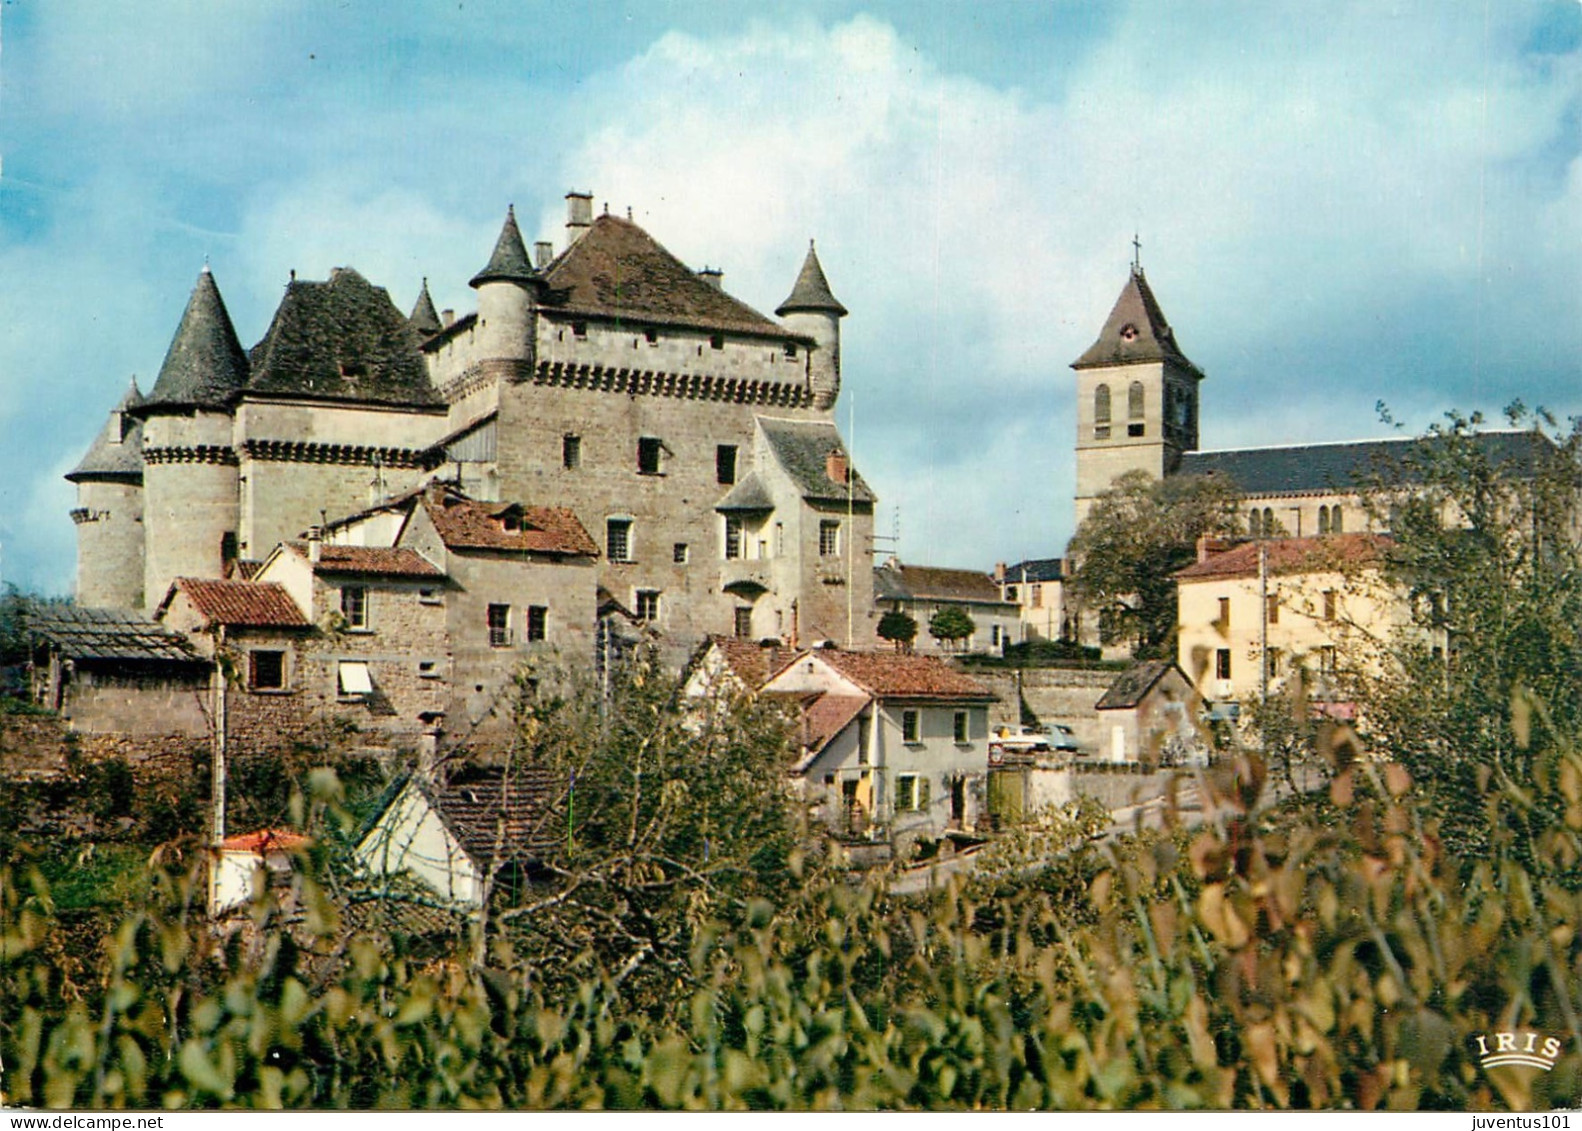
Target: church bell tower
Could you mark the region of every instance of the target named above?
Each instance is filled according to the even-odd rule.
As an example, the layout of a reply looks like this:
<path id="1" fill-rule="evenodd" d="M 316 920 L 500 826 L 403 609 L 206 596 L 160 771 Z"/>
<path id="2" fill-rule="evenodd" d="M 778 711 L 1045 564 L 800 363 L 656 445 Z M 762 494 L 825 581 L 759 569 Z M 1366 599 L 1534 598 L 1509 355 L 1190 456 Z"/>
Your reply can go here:
<path id="1" fill-rule="evenodd" d="M 1077 434 L 1076 517 L 1079 525 L 1096 497 L 1125 472 L 1141 469 L 1158 478 L 1175 472 L 1183 452 L 1197 450 L 1199 386 L 1204 374 L 1182 353 L 1137 260 L 1097 340 L 1071 365 L 1077 376 Z"/>

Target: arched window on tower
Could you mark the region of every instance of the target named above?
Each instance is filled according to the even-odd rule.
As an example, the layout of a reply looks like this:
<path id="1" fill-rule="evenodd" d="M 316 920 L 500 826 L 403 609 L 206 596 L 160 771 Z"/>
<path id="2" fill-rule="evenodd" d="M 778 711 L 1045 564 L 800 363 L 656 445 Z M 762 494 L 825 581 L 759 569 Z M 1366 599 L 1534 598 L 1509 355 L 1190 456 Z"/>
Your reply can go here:
<path id="1" fill-rule="evenodd" d="M 1271 508 L 1265 507 L 1262 513 L 1262 533 L 1264 537 L 1271 537 L 1275 536 L 1274 517 L 1273 512 Z"/>
<path id="2" fill-rule="evenodd" d="M 1319 507 L 1318 516 L 1318 532 L 1320 536 L 1330 534 L 1330 508 L 1326 505 Z"/>
<path id="3" fill-rule="evenodd" d="M 1337 504 L 1331 507 L 1330 530 L 1331 534 L 1339 534 L 1343 532 L 1342 507 Z"/>
<path id="4" fill-rule="evenodd" d="M 1095 438 L 1102 439 L 1108 438 L 1110 434 L 1111 410 L 1111 395 L 1109 386 L 1105 384 L 1099 384 L 1096 389 L 1094 395 L 1094 430 Z"/>
<path id="5" fill-rule="evenodd" d="M 1255 507 L 1250 510 L 1248 518 L 1248 532 L 1251 537 L 1258 538 L 1263 536 L 1261 517 L 1261 513 L 1259 509 Z"/>
<path id="6" fill-rule="evenodd" d="M 1142 382 L 1132 382 L 1128 391 L 1128 436 L 1134 437 L 1143 436 L 1145 432 L 1144 418 L 1145 414 L 1145 391 Z"/>

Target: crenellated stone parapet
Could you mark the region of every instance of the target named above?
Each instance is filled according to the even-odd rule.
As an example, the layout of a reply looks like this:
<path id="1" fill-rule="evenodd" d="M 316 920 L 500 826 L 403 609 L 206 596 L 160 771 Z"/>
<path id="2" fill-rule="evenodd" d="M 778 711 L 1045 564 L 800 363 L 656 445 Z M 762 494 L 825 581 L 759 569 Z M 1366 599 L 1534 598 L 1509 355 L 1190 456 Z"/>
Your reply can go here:
<path id="1" fill-rule="evenodd" d="M 204 464 L 236 466 L 239 462 L 235 449 L 229 446 L 201 445 L 145 447 L 143 453 L 144 464 Z"/>
<path id="2" fill-rule="evenodd" d="M 426 469 L 437 466 L 438 460 L 432 449 L 418 449 L 401 447 L 319 443 L 304 441 L 250 439 L 243 442 L 242 450 L 248 459 L 272 462 L 349 465 L 412 469 Z"/>

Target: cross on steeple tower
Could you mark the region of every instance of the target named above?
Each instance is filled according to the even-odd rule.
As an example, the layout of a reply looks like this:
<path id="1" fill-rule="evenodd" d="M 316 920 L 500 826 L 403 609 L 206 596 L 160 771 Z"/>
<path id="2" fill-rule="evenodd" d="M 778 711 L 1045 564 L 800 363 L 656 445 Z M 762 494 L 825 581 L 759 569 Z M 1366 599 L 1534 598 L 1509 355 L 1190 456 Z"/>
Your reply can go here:
<path id="1" fill-rule="evenodd" d="M 1134 251 L 1134 255 L 1132 265 L 1132 270 L 1134 274 L 1141 274 L 1140 254 L 1141 246 L 1139 234 L 1134 231 L 1134 238 L 1132 244 Z"/>

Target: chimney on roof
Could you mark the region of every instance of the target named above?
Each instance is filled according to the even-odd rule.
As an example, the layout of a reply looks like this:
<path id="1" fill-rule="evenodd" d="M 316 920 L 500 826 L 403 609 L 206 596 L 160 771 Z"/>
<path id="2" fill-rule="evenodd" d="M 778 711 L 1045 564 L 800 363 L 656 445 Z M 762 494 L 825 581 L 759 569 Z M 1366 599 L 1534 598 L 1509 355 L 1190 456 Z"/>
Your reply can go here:
<path id="1" fill-rule="evenodd" d="M 309 528 L 307 534 L 307 544 L 309 561 L 316 564 L 321 560 L 322 552 L 322 538 L 323 534 L 322 527 L 316 525 Z"/>
<path id="2" fill-rule="evenodd" d="M 535 241 L 534 246 L 534 264 L 536 269 L 542 269 L 548 265 L 553 258 L 553 244 L 549 241 Z"/>
<path id="3" fill-rule="evenodd" d="M 1197 542 L 1197 561 L 1202 562 L 1212 555 L 1226 551 L 1232 548 L 1237 543 L 1229 539 L 1207 535 L 1201 535 Z"/>
<path id="4" fill-rule="evenodd" d="M 455 320 L 455 312 L 453 308 L 446 308 L 441 313 L 441 319 L 443 327 L 447 328 L 454 324 Z"/>
<path id="5" fill-rule="evenodd" d="M 830 481 L 839 484 L 844 484 L 848 482 L 849 466 L 845 454 L 839 449 L 833 449 L 826 455 L 826 474 Z"/>
<path id="6" fill-rule="evenodd" d="M 714 289 L 723 290 L 723 269 L 705 267 L 695 272 L 699 278 Z"/>
<path id="7" fill-rule="evenodd" d="M 566 194 L 567 212 L 566 230 L 568 248 L 576 243 L 589 229 L 592 223 L 592 202 L 593 196 L 591 192 L 581 193 L 574 191 Z"/>

